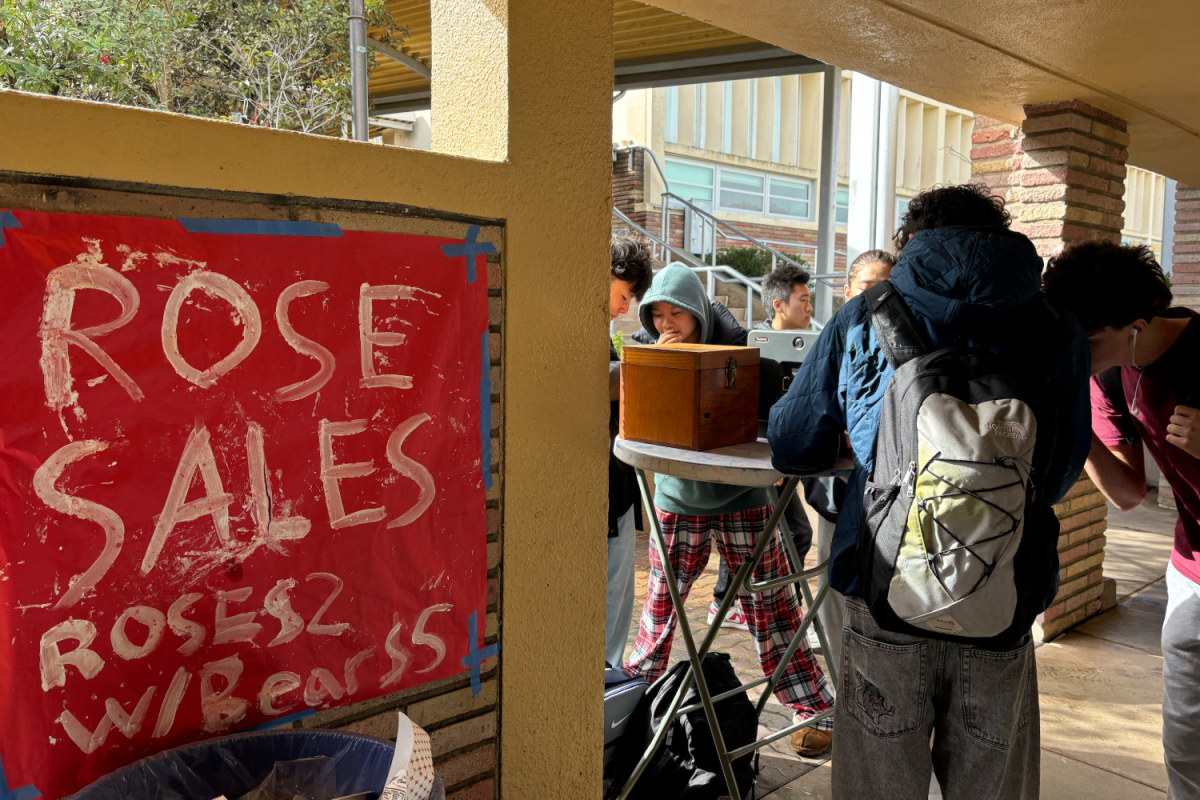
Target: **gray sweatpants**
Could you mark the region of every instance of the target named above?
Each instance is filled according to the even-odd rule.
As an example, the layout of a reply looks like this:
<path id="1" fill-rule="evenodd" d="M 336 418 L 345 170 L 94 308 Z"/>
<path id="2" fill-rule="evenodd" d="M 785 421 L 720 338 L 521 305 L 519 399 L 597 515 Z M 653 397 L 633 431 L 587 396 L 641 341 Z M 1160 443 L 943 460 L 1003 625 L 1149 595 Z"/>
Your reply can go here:
<path id="1" fill-rule="evenodd" d="M 1182 574 L 1173 565 L 1169 565 L 1166 574 L 1168 601 L 1162 636 L 1164 693 L 1163 710 L 1163 740 L 1168 779 L 1168 800 L 1200 800 L 1200 587 Z"/>
<path id="2" fill-rule="evenodd" d="M 929 796 L 931 766 L 946 800 L 1029 800 L 1038 798 L 1040 786 L 1040 724 L 1034 651 L 1029 635 L 1014 651 L 994 652 L 952 642 L 889 632 L 878 627 L 861 599 L 846 597 L 842 665 L 835 709 L 832 787 L 835 800 L 870 798 L 921 800 Z"/>
<path id="3" fill-rule="evenodd" d="M 832 661 L 836 665 L 841 665 L 842 643 L 844 620 L 844 597 L 831 587 L 817 612 L 828 641 L 830 652 L 823 654 L 828 662 Z M 818 562 L 825 562 L 829 560 L 831 544 L 836 523 L 819 516 L 817 528 Z M 828 568 L 819 576 L 818 590 L 828 584 Z"/>

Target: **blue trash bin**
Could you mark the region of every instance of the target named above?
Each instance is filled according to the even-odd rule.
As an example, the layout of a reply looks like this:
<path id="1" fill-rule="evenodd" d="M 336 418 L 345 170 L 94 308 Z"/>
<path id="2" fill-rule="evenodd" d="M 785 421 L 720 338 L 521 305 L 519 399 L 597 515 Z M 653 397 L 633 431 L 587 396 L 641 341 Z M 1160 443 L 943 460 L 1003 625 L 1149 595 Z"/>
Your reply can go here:
<path id="1" fill-rule="evenodd" d="M 77 800 L 210 800 L 222 796 L 234 800 L 259 786 L 273 770 L 276 762 L 323 756 L 335 759 L 338 797 L 363 792 L 378 792 L 382 789 L 394 752 L 394 743 L 374 737 L 335 730 L 289 729 L 236 734 L 184 746 L 160 753 L 120 769 L 92 783 L 73 796 Z M 430 799 L 439 800 L 446 795 L 439 776 Z"/>

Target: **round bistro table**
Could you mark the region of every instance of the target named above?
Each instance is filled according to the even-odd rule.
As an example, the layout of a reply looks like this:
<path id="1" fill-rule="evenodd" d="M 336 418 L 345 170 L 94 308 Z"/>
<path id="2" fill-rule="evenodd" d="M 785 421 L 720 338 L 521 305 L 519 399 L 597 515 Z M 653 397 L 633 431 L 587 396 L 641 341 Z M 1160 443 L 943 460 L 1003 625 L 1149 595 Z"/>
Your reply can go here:
<path id="1" fill-rule="evenodd" d="M 805 571 L 783 516 L 787 505 L 795 499 L 800 478 L 850 474 L 854 464 L 848 459 L 839 459 L 829 470 L 800 476 L 782 474 L 772 466 L 769 444 L 764 439 L 709 451 L 693 451 L 617 438 L 612 451 L 619 460 L 634 467 L 651 528 L 651 542 L 658 550 L 690 664 L 668 713 L 617 799 L 625 800 L 661 745 L 674 719 L 701 708 L 706 714 L 731 800 L 742 800 L 733 774 L 731 762 L 764 746 L 829 717 L 832 709 L 773 733 L 746 746 L 730 751 L 725 747 L 713 703 L 762 685 L 766 685 L 755 708 L 760 717 L 772 692 L 806 636 L 810 624 L 814 627 L 824 653 L 829 651 L 826 635 L 816 613 L 827 596 L 828 584 L 813 597 L 807 581 L 826 570 L 827 561 Z M 649 488 L 646 472 L 692 480 L 731 485 L 766 488 L 775 508 L 751 555 L 733 575 L 730 587 L 700 645 L 696 646 L 670 559 L 666 555 L 666 543 Z M 795 584 L 808 610 L 774 674 L 712 697 L 700 666 L 740 589 L 755 593 L 765 592 Z M 799 568 L 791 574 L 757 584 L 750 578 L 772 536 L 779 536 L 792 564 Z M 695 679 L 701 703 L 681 709 L 682 701 Z M 836 664 L 826 662 L 830 679 L 837 685 Z M 775 492 L 778 483 L 783 482 L 782 493 Z"/>

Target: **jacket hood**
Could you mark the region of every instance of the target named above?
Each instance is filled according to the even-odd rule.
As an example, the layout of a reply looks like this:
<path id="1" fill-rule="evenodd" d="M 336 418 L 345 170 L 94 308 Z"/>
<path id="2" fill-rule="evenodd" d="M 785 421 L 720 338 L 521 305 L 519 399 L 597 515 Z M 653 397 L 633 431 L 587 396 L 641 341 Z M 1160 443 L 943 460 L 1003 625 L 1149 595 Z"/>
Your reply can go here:
<path id="1" fill-rule="evenodd" d="M 665 302 L 688 311 L 699 320 L 701 328 L 701 343 L 710 344 L 714 328 L 713 311 L 700 279 L 694 272 L 681 262 L 673 262 L 656 275 L 649 290 L 640 302 L 639 318 L 646 332 L 656 341 L 659 333 L 654 325 L 650 305 L 656 302 Z"/>
<path id="2" fill-rule="evenodd" d="M 712 331 L 707 344 L 731 346 L 747 346 L 748 333 L 725 306 L 716 300 L 710 300 L 709 304 L 712 315 Z M 635 332 L 631 338 L 639 344 L 655 344 L 658 338 L 656 330 L 651 332 L 644 328 Z"/>
<path id="3" fill-rule="evenodd" d="M 915 314 L 938 324 L 950 325 L 967 320 L 978 322 L 990 316 L 1010 311 L 1027 303 L 1040 291 L 1043 262 L 1032 242 L 1024 235 L 1002 227 L 948 227 L 920 231 L 906 244 L 889 279 Z"/>

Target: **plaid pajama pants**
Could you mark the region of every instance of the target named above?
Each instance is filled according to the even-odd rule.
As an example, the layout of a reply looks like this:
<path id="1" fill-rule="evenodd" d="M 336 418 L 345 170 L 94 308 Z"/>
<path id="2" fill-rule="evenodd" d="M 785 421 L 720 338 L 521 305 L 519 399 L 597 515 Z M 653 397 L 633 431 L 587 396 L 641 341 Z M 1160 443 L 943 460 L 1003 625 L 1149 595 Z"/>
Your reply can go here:
<path id="1" fill-rule="evenodd" d="M 715 538 L 719 553 L 735 573 L 750 556 L 769 519 L 773 507 L 769 506 L 716 516 L 687 516 L 658 510 L 667 550 L 685 601 L 695 580 L 704 571 L 711 550 L 710 537 Z M 634 651 L 625 668 L 653 682 L 667 671 L 677 621 L 658 550 L 651 544 L 648 590 Z M 744 587 L 738 592 L 765 676 L 772 676 L 802 620 L 800 608 L 790 585 L 763 593 L 749 593 Z M 834 699 L 827 680 L 804 639 L 775 690 L 776 698 L 803 719 L 833 708 Z M 787 560 L 774 534 L 752 576 L 757 583 L 780 577 L 788 570 Z M 832 729 L 832 717 L 813 726 L 825 730 Z"/>

